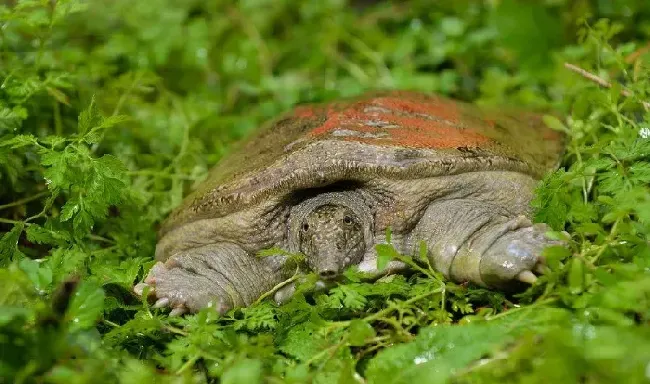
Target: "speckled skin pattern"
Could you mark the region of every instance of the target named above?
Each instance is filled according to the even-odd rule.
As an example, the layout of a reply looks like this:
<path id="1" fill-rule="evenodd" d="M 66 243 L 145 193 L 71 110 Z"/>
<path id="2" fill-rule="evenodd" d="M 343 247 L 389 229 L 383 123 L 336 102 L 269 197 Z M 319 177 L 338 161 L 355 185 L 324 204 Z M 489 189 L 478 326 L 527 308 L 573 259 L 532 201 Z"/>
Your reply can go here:
<path id="1" fill-rule="evenodd" d="M 393 262 L 388 271 L 377 271 L 374 245 L 385 242 L 386 229 L 390 228 L 393 246 L 406 255 L 416 255 L 422 241 L 427 245 L 429 262 L 450 279 L 497 288 L 510 288 L 521 273 L 535 269 L 542 249 L 553 242 L 544 238 L 545 224 L 531 224 L 529 205 L 538 177 L 557 166 L 563 150 L 562 136 L 543 125 L 539 116 L 527 113 L 494 112 L 436 96 L 410 92 L 385 92 L 330 104 L 301 107 L 267 125 L 219 163 L 205 182 L 164 222 L 156 252 L 158 261 L 143 283 L 135 287 L 140 295 L 147 285 L 158 299 L 156 306 L 171 306 L 176 314 L 212 305 L 221 313 L 233 307 L 248 305 L 293 273 L 285 267 L 286 256 L 255 257 L 260 250 L 276 247 L 306 254 L 309 266 L 327 280 L 335 277 L 352 264 L 375 276 L 400 270 L 401 265 Z"/>
<path id="2" fill-rule="evenodd" d="M 351 209 L 345 206 L 328 204 L 319 207 L 310 212 L 301 224 L 299 241 L 301 253 L 307 256 L 307 261 L 310 269 L 318 273 L 321 278 L 326 279 L 335 278 L 345 267 L 360 263 L 365 253 L 365 245 L 361 219 L 355 215 Z"/>

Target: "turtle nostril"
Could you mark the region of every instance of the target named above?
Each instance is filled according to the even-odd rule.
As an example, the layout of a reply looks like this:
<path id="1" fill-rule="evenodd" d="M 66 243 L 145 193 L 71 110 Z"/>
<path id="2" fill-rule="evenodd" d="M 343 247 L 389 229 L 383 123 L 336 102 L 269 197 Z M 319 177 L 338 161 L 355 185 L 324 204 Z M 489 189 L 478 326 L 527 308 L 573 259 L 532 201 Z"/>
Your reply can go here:
<path id="1" fill-rule="evenodd" d="M 335 277 L 336 277 L 337 273 L 335 270 L 329 269 L 328 270 L 324 270 L 319 273 L 319 276 L 323 279 L 331 279 Z"/>

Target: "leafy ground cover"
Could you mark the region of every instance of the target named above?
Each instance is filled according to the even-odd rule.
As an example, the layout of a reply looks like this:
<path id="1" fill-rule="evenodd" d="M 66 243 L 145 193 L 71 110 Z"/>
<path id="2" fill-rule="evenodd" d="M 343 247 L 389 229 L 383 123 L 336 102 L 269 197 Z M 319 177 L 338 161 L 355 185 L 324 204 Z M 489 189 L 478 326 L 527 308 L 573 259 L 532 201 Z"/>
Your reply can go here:
<path id="1" fill-rule="evenodd" d="M 650 3 L 645 1 L 547 0 L 543 1 L 371 2 L 267 0 L 203 1 L 150 0 L 146 1 L 16 0 L 0 6 L 0 382 L 23 383 L 159 382 L 288 383 L 489 383 L 514 382 L 597 383 L 650 381 L 650 138 L 650 49 Z M 534 204 L 536 218 L 570 234 L 569 247 L 547 250 L 548 272 L 525 292 L 513 295 L 452 283 L 427 268 L 373 284 L 360 282 L 350 270 L 347 283 L 317 295 L 300 294 L 280 308 L 267 300 L 219 318 L 209 310 L 175 319 L 131 295 L 131 287 L 152 266 L 156 226 L 227 150 L 230 144 L 265 121 L 298 103 L 328 100 L 377 88 L 418 89 L 485 104 L 520 106 L 561 116 L 546 121 L 569 136 L 563 167 L 541 181 Z M 576 65 L 589 73 L 569 71 L 563 63 Z M 384 257 L 402 257 L 385 248 Z"/>

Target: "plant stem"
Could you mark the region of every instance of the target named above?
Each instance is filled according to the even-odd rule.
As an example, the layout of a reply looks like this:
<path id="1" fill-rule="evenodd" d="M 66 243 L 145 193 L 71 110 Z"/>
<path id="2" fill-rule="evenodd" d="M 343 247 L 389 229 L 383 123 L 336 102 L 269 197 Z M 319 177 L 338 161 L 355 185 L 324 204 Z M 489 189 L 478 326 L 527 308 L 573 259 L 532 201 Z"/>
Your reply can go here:
<path id="1" fill-rule="evenodd" d="M 296 269 L 294 275 L 290 278 L 276 285 L 270 290 L 266 292 L 257 299 L 252 305 L 256 305 L 270 296 L 274 294 L 280 289 L 285 286 L 295 281 L 300 277 L 299 270 L 300 269 Z"/>
<path id="2" fill-rule="evenodd" d="M 178 369 L 175 373 L 177 375 L 181 374 L 183 372 L 189 368 L 198 360 L 199 356 L 194 356 L 191 358 Z"/>
<path id="3" fill-rule="evenodd" d="M 568 63 L 564 63 L 565 68 L 577 73 L 589 80 L 596 83 L 601 86 L 606 88 L 610 88 L 612 87 L 611 83 L 604 79 L 584 69 L 572 64 Z M 620 92 L 623 96 L 628 97 L 633 97 L 632 92 L 627 89 L 622 87 Z M 650 102 L 640 101 L 646 110 L 650 110 Z"/>
<path id="4" fill-rule="evenodd" d="M 142 71 L 139 71 L 136 75 L 134 79 L 131 83 L 129 87 L 120 97 L 112 114 L 112 116 L 116 116 L 119 112 L 123 105 L 127 97 L 129 97 L 131 93 L 135 87 L 142 77 Z"/>
<path id="5" fill-rule="evenodd" d="M 23 221 L 19 220 L 14 220 L 2 218 L 0 218 L 0 223 L 14 224 L 25 223 L 23 224 L 28 225 L 30 224 Z"/>
<path id="6" fill-rule="evenodd" d="M 527 310 L 535 308 L 542 305 L 549 304 L 557 300 L 554 298 L 549 298 L 544 300 L 540 300 L 529 305 L 519 307 L 504 311 L 493 316 L 486 318 L 486 321 L 490 321 L 516 313 L 523 310 Z"/>
<path id="7" fill-rule="evenodd" d="M 111 244 L 115 244 L 115 241 L 112 240 L 98 235 L 90 234 L 86 236 L 89 238 L 89 239 L 103 242 Z"/>
<path id="8" fill-rule="evenodd" d="M 0 206 L 0 210 L 1 210 L 16 206 L 19 206 L 38 199 L 49 194 L 51 192 L 47 191 L 43 191 L 43 192 L 21 199 L 15 201 L 7 204 L 1 205 Z"/>

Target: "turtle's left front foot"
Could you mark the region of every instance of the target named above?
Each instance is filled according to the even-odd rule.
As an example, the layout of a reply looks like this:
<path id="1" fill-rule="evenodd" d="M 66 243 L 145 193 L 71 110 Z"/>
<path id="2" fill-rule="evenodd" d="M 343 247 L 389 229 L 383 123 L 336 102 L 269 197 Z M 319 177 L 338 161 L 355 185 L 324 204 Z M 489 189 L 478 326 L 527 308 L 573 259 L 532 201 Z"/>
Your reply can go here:
<path id="1" fill-rule="evenodd" d="M 551 229 L 545 224 L 531 224 L 525 222 L 521 223 L 515 219 L 508 223 L 511 227 L 506 229 L 505 233 L 499 236 L 483 254 L 479 265 L 481 280 L 489 286 L 501 287 L 511 285 L 512 281 L 517 280 L 527 283 L 532 284 L 537 280 L 537 274 L 542 273 L 545 268 L 544 260 L 541 255 L 545 247 L 555 245 L 562 245 L 560 241 L 548 239 L 545 234 Z"/>
<path id="2" fill-rule="evenodd" d="M 504 207 L 482 201 L 467 199 L 451 199 L 432 203 L 427 209 L 412 234 L 411 244 L 415 244 L 419 241 L 425 241 L 428 247 L 428 256 L 432 266 L 452 280 L 459 282 L 471 282 L 481 285 L 496 288 L 507 288 L 517 282 L 535 283 L 537 274 L 543 268 L 544 261 L 541 255 L 545 247 L 552 245 L 561 245 L 561 241 L 551 240 L 545 236 L 550 228 L 545 224 L 535 224 L 524 214 L 515 215 Z"/>

